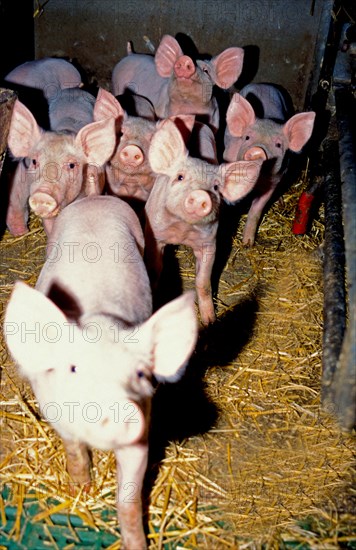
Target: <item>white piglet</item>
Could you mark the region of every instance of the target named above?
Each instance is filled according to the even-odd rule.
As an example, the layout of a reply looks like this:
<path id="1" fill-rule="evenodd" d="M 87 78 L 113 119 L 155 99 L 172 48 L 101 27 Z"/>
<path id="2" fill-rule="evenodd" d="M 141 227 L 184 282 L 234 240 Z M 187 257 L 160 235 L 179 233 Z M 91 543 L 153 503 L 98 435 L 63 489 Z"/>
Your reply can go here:
<path id="1" fill-rule="evenodd" d="M 189 292 L 164 306 L 152 315 L 152 299 L 148 276 L 142 259 L 143 235 L 138 219 L 131 207 L 120 199 L 108 196 L 94 196 L 81 199 L 67 206 L 57 217 L 48 243 L 47 257 L 35 289 L 21 282 L 16 282 L 6 310 L 4 329 L 7 345 L 22 374 L 28 378 L 39 402 L 41 412 L 62 438 L 66 452 L 68 473 L 75 484 L 90 486 L 88 446 L 114 451 L 117 462 L 118 490 L 118 519 L 125 549 L 137 550 L 146 548 L 142 517 L 142 486 L 147 464 L 150 409 L 155 379 L 175 381 L 180 377 L 196 343 L 197 325 L 193 293 Z"/>

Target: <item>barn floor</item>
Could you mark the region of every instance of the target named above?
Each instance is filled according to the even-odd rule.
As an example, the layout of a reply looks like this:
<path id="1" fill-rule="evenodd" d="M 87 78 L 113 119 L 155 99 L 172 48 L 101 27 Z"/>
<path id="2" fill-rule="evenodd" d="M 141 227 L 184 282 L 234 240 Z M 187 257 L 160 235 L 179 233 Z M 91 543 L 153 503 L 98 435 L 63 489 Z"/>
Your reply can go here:
<path id="1" fill-rule="evenodd" d="M 308 235 L 297 237 L 290 232 L 296 205 L 306 182 L 300 179 L 265 215 L 254 248 L 245 250 L 240 244 L 245 214 L 238 221 L 228 261 L 221 274 L 216 302 L 218 321 L 208 329 L 202 329 L 196 350 L 183 380 L 179 384 L 159 386 L 154 403 L 152 429 L 152 456 L 146 484 L 148 498 L 148 535 L 151 549 L 175 548 L 206 549 L 310 548 L 317 549 L 356 548 L 356 518 L 354 436 L 340 431 L 330 412 L 320 408 L 323 312 L 322 252 L 323 232 L 323 207 L 319 207 Z M 0 463 L 2 485 L 10 489 L 0 500 L 0 548 L 10 548 L 10 541 L 20 541 L 23 534 L 19 516 L 26 508 L 28 499 L 37 498 L 38 510 L 34 522 L 43 523 L 50 532 L 53 525 L 52 514 L 74 514 L 89 528 L 119 537 L 115 514 L 115 463 L 112 453 L 93 451 L 94 482 L 90 493 L 70 497 L 61 441 L 47 424 L 39 419 L 37 404 L 27 383 L 20 380 L 2 342 L 1 357 L 1 429 L 2 443 Z M 4 311 L 14 281 L 18 278 L 34 285 L 45 255 L 45 236 L 39 220 L 31 218 L 29 235 L 16 239 L 5 232 L 0 245 L 1 266 L 0 275 L 2 307 Z M 176 253 L 184 288 L 194 288 L 194 262 L 189 250 L 182 247 Z M 11 529 L 6 529 L 6 508 L 16 507 L 17 515 Z M 62 547 L 51 532 L 47 548 L 78 548 L 75 542 Z M 112 537 L 113 542 L 100 548 L 118 549 L 121 544 Z"/>

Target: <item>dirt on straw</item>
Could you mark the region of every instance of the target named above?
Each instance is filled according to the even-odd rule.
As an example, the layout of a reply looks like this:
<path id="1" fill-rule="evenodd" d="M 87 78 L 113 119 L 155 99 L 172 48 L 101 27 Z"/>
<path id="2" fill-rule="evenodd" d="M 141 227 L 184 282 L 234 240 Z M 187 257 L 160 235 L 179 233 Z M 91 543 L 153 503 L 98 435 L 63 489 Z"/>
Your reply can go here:
<path id="1" fill-rule="evenodd" d="M 306 183 L 301 179 L 264 216 L 255 246 L 247 250 L 240 245 L 245 214 L 238 218 L 227 262 L 221 273 L 216 300 L 218 319 L 209 329 L 201 329 L 199 341 L 186 375 L 180 383 L 159 386 L 154 402 L 152 425 L 152 453 L 146 484 L 150 549 L 173 548 L 281 548 L 294 546 L 319 549 L 355 548 L 356 538 L 354 475 L 354 435 L 340 431 L 330 411 L 320 407 L 323 313 L 322 246 L 324 230 L 322 206 L 315 214 L 311 230 L 306 236 L 296 237 L 290 232 L 297 201 Z M 115 462 L 113 453 L 93 450 L 93 485 L 89 494 L 70 495 L 62 443 L 54 431 L 40 417 L 37 403 L 27 382 L 20 378 L 2 339 L 1 418 L 2 446 L 0 460 L 2 484 L 11 488 L 9 500 L 0 499 L 2 517 L 6 505 L 16 506 L 20 512 L 27 496 L 35 494 L 42 512 L 33 520 L 51 523 L 50 513 L 76 513 L 88 526 L 118 535 L 115 513 Z M 6 231 L 0 244 L 1 262 L 1 308 L 5 309 L 14 281 L 19 278 L 33 286 L 45 257 L 45 236 L 40 221 L 32 216 L 30 220 L 30 234 L 16 239 Z M 175 254 L 184 288 L 194 288 L 194 260 L 189 248 L 179 247 Z M 11 534 L 14 540 L 21 535 L 19 521 Z M 226 212 L 226 218 L 233 212 L 230 206 Z"/>

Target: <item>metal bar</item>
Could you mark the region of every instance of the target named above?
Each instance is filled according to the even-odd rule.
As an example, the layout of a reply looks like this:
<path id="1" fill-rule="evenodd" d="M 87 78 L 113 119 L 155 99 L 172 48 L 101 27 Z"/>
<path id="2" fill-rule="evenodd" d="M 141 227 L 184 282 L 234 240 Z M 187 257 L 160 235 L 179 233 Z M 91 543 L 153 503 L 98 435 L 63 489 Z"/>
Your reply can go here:
<path id="1" fill-rule="evenodd" d="M 341 350 L 346 324 L 346 301 L 344 279 L 344 242 L 341 207 L 341 197 L 338 146 L 334 131 L 330 127 L 328 136 L 325 141 L 323 156 L 326 173 L 324 184 L 325 226 L 324 249 L 324 319 L 323 342 L 322 405 L 331 412 L 335 412 L 336 403 L 334 381 L 337 364 Z"/>
<path id="2" fill-rule="evenodd" d="M 352 429 L 356 423 L 356 157 L 355 118 L 352 122 L 352 113 L 356 113 L 356 101 L 349 85 L 335 88 L 336 115 L 339 134 L 340 169 L 341 182 L 343 219 L 345 246 L 347 303 L 348 309 L 348 321 L 337 369 L 337 375 L 335 379 L 335 398 L 337 406 L 337 415 L 342 426 L 346 429 Z"/>
<path id="3" fill-rule="evenodd" d="M 347 430 L 353 429 L 356 424 L 356 131 L 355 118 L 351 117 L 356 111 L 356 100 L 353 94 L 352 75 L 356 60 L 340 43 L 334 69 L 333 97 L 335 114 L 330 125 L 329 134 L 333 137 L 326 142 L 325 158 L 327 175 L 325 179 L 325 249 L 324 272 L 324 323 L 323 356 L 322 399 L 324 407 L 332 407 L 341 427 Z M 342 39 L 345 35 L 345 28 Z"/>

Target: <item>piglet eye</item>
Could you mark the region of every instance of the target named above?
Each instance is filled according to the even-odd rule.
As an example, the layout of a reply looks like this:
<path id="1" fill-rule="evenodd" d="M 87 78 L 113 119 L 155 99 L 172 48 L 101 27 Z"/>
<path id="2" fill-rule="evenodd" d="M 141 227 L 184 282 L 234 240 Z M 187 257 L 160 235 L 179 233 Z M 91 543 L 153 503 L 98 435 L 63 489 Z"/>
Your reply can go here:
<path id="1" fill-rule="evenodd" d="M 68 165 L 70 169 L 74 169 L 75 167 L 75 163 L 72 162 L 68 164 Z"/>
<path id="2" fill-rule="evenodd" d="M 277 142 L 276 145 L 277 148 L 281 148 L 282 146 L 283 145 L 279 142 Z"/>
<path id="3" fill-rule="evenodd" d="M 182 181 L 184 178 L 185 177 L 181 174 L 180 173 L 177 177 L 178 182 L 179 181 Z"/>
<path id="4" fill-rule="evenodd" d="M 245 135 L 245 140 L 249 140 L 250 138 L 251 137 L 247 135 L 246 137 Z"/>
<path id="5" fill-rule="evenodd" d="M 137 373 L 137 377 L 142 379 L 143 378 L 145 377 L 145 373 L 141 370 L 138 370 Z"/>
<path id="6" fill-rule="evenodd" d="M 37 165 L 37 160 L 36 159 L 32 159 L 32 165 L 36 167 Z"/>
<path id="7" fill-rule="evenodd" d="M 71 365 L 70 370 L 72 373 L 76 373 L 77 371 L 77 367 L 73 365 Z"/>

